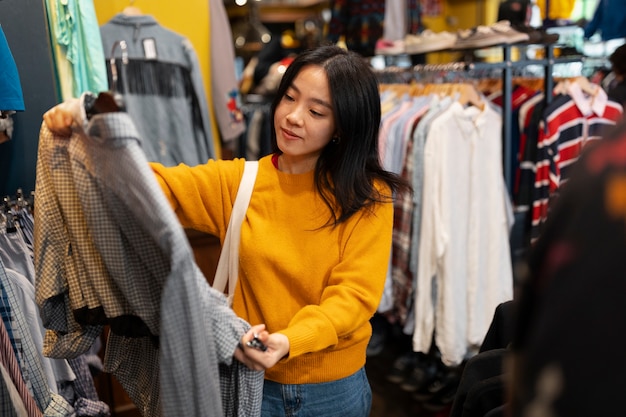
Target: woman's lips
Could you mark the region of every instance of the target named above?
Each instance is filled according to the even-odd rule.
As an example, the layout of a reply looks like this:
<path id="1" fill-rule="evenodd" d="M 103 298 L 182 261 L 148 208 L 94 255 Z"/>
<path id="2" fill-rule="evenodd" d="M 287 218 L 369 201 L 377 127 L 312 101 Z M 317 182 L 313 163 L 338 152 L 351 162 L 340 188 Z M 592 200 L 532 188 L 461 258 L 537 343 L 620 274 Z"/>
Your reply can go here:
<path id="1" fill-rule="evenodd" d="M 282 128 L 281 129 L 281 130 L 285 139 L 289 140 L 293 140 L 300 139 L 300 137 L 293 132 L 289 130 Z"/>

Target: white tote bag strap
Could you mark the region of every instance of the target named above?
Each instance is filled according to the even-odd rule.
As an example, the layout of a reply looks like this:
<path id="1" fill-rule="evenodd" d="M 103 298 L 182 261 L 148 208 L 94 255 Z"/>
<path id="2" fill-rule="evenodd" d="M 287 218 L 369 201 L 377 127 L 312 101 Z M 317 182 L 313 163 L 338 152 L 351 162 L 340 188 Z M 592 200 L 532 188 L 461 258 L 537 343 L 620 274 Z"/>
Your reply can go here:
<path id="1" fill-rule="evenodd" d="M 258 161 L 245 161 L 244 172 L 239 186 L 230 219 L 217 267 L 216 273 L 214 278 L 213 287 L 219 291 L 224 292 L 228 281 L 228 296 L 229 302 L 231 305 L 238 277 L 239 265 L 239 247 L 241 227 L 244 218 L 248 207 L 254 185 L 258 168 Z"/>

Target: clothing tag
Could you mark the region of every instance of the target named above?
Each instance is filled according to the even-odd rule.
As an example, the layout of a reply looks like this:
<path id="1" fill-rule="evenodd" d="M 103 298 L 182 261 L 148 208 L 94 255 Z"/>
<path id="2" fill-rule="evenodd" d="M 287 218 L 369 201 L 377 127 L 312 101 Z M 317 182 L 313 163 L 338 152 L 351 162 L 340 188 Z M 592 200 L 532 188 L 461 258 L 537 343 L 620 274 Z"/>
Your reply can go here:
<path id="1" fill-rule="evenodd" d="M 153 38 L 145 38 L 147 39 L 143 39 L 142 44 L 143 42 L 144 55 L 146 59 L 156 59 L 157 57 L 157 52 L 156 48 L 155 39 Z"/>

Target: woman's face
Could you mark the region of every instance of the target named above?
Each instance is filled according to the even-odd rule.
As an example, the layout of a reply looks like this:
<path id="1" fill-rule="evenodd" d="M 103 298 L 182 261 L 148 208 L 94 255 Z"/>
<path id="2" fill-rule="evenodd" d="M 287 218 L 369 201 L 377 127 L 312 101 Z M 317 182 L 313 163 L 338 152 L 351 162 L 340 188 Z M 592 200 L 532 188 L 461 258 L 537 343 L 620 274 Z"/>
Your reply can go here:
<path id="1" fill-rule="evenodd" d="M 328 80 L 325 70 L 318 66 L 307 66 L 302 68 L 289 87 L 277 106 L 274 115 L 274 123 L 278 148 L 282 151 L 284 158 L 292 163 L 304 164 L 312 170 L 323 148 L 329 143 L 336 129 Z"/>

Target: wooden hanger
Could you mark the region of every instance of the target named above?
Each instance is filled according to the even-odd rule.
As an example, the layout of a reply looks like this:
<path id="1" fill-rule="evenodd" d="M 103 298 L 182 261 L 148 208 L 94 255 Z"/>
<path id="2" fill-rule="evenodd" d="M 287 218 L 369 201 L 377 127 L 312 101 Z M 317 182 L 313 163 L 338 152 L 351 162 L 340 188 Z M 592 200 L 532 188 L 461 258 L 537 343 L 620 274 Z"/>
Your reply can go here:
<path id="1" fill-rule="evenodd" d="M 569 88 L 571 84 L 575 84 L 585 93 L 591 96 L 595 97 L 598 92 L 599 86 L 590 82 L 589 79 L 583 76 L 576 77 L 563 79 L 557 83 L 553 90 L 554 94 L 570 94 Z"/>
<path id="2" fill-rule="evenodd" d="M 134 0 L 130 0 L 130 5 L 125 7 L 121 13 L 127 16 L 139 16 L 143 15 L 143 13 L 139 7 L 134 6 Z"/>
<path id="3" fill-rule="evenodd" d="M 568 94 L 568 90 L 570 81 L 566 79 L 560 81 L 554 86 L 553 90 L 553 94 L 557 95 L 560 94 L 564 95 Z"/>
<path id="4" fill-rule="evenodd" d="M 584 92 L 592 96 L 594 96 L 597 94 L 599 86 L 590 82 L 588 78 L 583 76 L 579 76 L 572 79 L 574 80 L 572 81 L 579 85 Z"/>
<path id="5" fill-rule="evenodd" d="M 463 105 L 472 105 L 482 110 L 485 104 L 482 100 L 478 91 L 474 85 L 469 83 L 460 83 L 458 84 L 454 84 L 454 92 L 459 94 L 457 100 Z"/>

